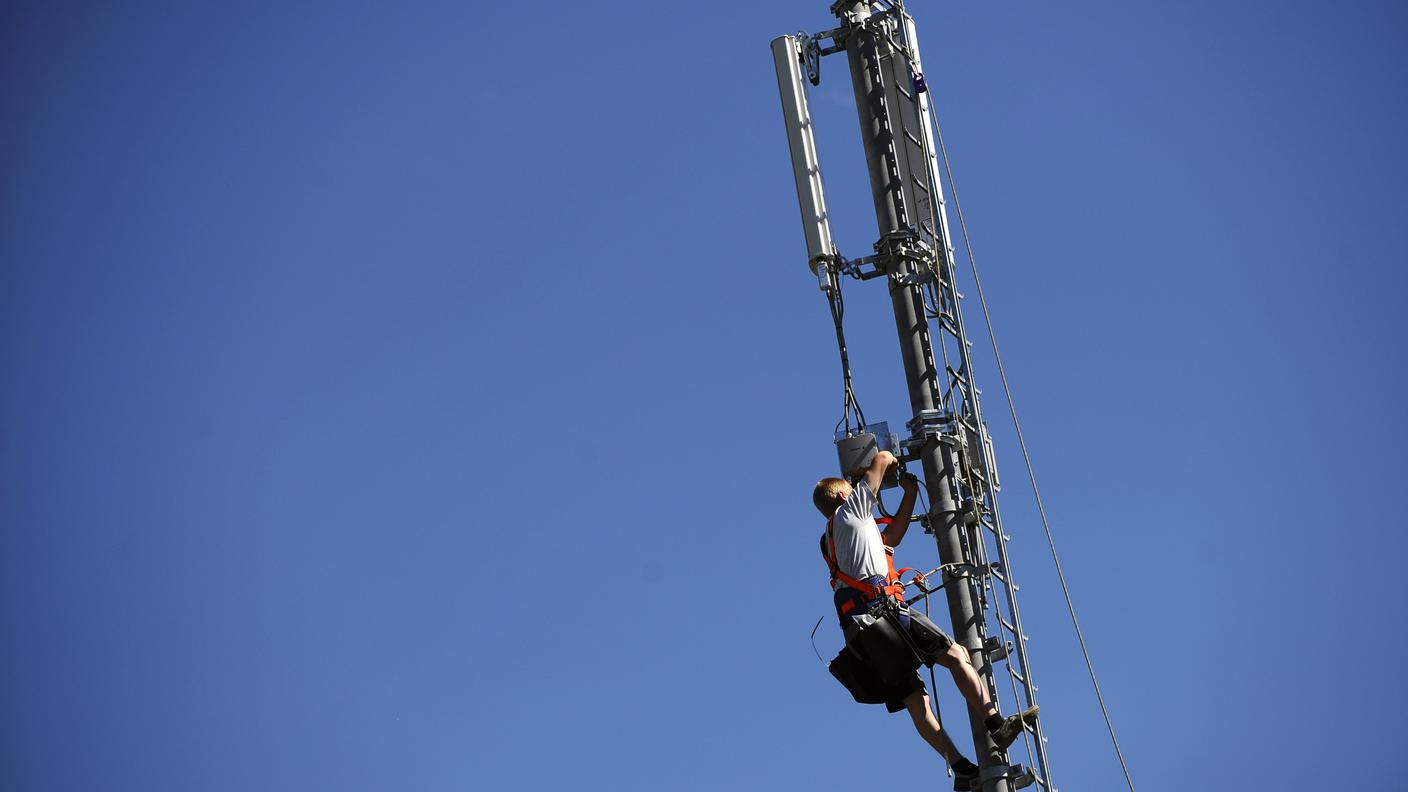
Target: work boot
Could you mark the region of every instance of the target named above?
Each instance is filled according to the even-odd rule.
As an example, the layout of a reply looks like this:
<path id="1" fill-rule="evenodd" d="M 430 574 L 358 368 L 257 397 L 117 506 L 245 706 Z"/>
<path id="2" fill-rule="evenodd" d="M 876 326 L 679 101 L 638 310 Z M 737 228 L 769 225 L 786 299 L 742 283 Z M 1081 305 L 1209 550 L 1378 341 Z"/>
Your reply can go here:
<path id="1" fill-rule="evenodd" d="M 979 767 L 965 757 L 961 757 L 950 765 L 953 771 L 954 777 L 953 789 L 957 792 L 971 792 L 976 789 L 979 775 Z"/>
<path id="2" fill-rule="evenodd" d="M 1023 711 L 1006 718 L 999 727 L 990 733 L 993 740 L 999 750 L 1006 750 L 1022 733 L 1026 725 L 1035 723 L 1039 710 L 1039 706 L 1033 706 Z"/>

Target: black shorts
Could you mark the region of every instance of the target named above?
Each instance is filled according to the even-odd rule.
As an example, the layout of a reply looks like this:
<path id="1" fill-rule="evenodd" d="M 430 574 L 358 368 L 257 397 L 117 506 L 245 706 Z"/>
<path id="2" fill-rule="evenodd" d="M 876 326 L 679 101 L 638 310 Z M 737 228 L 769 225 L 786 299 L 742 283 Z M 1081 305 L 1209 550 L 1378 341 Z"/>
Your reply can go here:
<path id="1" fill-rule="evenodd" d="M 830 672 L 852 695 L 858 703 L 884 703 L 888 712 L 898 712 L 904 708 L 903 700 L 916 692 L 928 692 L 917 670 L 901 679 L 888 682 L 850 649 L 844 648 L 829 666 Z M 901 609 L 898 621 L 918 651 L 919 659 L 924 665 L 931 666 L 948 651 L 953 642 L 949 636 L 925 615 L 911 611 L 906 607 Z M 843 628 L 849 644 L 854 623 Z"/>
<path id="2" fill-rule="evenodd" d="M 912 640 L 921 660 L 925 665 L 932 666 L 953 644 L 952 638 L 924 614 L 910 610 L 908 606 L 901 605 L 898 617 L 898 622 Z M 855 629 L 854 623 L 846 617 L 842 617 L 842 632 L 849 644 Z M 866 612 L 863 608 L 859 612 Z"/>
<path id="3" fill-rule="evenodd" d="M 907 607 L 902 607 L 899 621 L 918 648 L 921 661 L 926 665 L 931 666 L 953 646 L 953 639 L 924 614 L 910 611 Z"/>

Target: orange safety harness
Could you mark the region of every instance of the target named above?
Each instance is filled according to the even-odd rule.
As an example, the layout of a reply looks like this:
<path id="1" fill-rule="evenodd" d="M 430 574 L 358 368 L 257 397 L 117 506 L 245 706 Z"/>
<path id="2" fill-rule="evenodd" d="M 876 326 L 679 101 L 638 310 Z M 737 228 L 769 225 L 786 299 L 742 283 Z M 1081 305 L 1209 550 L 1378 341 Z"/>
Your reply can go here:
<path id="1" fill-rule="evenodd" d="M 872 584 L 852 577 L 841 570 L 836 560 L 836 553 L 833 532 L 834 515 L 827 523 L 827 528 L 821 539 L 821 552 L 828 566 L 832 588 L 835 589 L 838 580 L 846 586 L 865 594 L 868 602 L 880 600 L 887 596 L 901 604 L 905 604 L 904 593 L 905 584 L 901 582 L 900 577 L 905 571 L 915 571 L 907 567 L 896 570 L 893 557 L 894 549 L 888 545 L 884 546 L 888 568 L 882 585 Z M 844 616 L 856 607 L 855 600 L 848 600 L 838 605 L 838 615 Z M 887 517 L 876 519 L 877 525 L 887 525 L 891 523 L 891 519 Z M 922 579 L 923 575 L 917 574 L 916 580 Z"/>

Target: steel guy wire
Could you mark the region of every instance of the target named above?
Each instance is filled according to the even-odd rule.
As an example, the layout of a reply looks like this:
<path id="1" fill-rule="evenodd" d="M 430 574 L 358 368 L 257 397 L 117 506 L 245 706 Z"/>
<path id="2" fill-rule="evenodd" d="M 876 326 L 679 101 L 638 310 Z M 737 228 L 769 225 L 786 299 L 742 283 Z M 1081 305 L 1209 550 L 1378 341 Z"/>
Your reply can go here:
<path id="1" fill-rule="evenodd" d="M 1053 536 L 1040 494 L 1029 452 L 1024 439 L 1011 390 L 1005 372 L 978 272 L 955 181 L 937 117 L 934 112 L 934 125 L 938 142 L 943 158 L 948 183 L 954 199 L 955 209 L 964 239 L 966 252 L 1005 397 L 1033 492 L 1039 515 L 1053 559 L 1065 600 L 1103 716 L 1128 786 L 1131 792 L 1135 790 L 1128 767 L 1119 745 L 1077 617 L 1056 549 Z"/>

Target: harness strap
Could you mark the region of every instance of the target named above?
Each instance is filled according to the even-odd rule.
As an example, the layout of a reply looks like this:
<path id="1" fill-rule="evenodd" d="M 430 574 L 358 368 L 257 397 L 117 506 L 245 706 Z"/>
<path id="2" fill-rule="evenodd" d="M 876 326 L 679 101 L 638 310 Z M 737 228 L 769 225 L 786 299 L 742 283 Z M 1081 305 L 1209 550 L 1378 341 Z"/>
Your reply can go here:
<path id="1" fill-rule="evenodd" d="M 868 599 L 875 600 L 888 596 L 899 602 L 904 603 L 904 585 L 898 581 L 903 571 L 913 571 L 910 567 L 896 572 L 893 560 L 894 549 L 886 544 L 885 548 L 888 571 L 884 577 L 885 585 L 876 585 L 852 577 L 841 570 L 837 561 L 833 530 L 834 516 L 828 520 L 827 529 L 823 537 L 822 554 L 827 563 L 833 585 L 838 580 L 846 586 L 866 594 Z M 854 608 L 854 603 L 846 603 L 841 606 L 840 615 L 844 615 Z M 877 524 L 889 525 L 892 519 L 883 517 L 876 520 Z"/>

